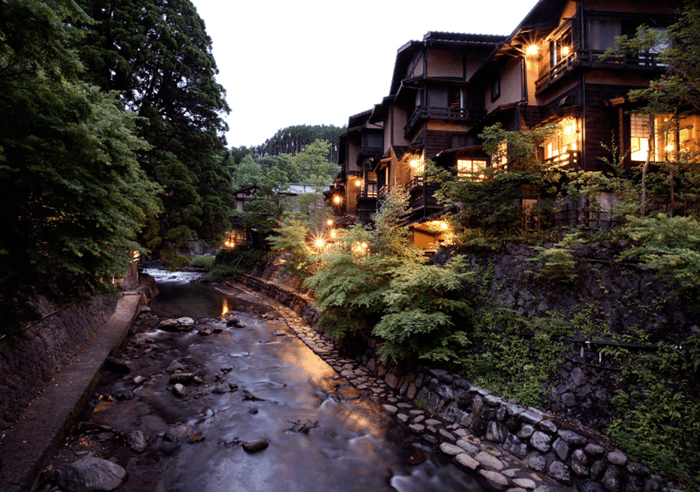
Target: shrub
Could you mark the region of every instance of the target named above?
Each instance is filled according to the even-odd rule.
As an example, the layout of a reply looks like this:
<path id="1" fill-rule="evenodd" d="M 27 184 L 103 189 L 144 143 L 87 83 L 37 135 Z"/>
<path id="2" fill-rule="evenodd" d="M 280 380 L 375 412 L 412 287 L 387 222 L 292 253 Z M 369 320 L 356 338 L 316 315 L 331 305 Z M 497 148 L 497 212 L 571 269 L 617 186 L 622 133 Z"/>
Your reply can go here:
<path id="1" fill-rule="evenodd" d="M 206 256 L 195 256 L 190 262 L 190 266 L 196 268 L 202 268 L 211 269 L 212 266 L 216 258 L 215 256 L 208 255 Z"/>

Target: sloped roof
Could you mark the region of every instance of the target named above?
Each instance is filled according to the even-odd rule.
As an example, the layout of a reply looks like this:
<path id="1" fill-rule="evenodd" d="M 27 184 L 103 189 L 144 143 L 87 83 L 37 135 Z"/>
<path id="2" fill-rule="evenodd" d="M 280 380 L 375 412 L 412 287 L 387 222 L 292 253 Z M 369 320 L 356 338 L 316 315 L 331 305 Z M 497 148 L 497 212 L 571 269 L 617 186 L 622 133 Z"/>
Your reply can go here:
<path id="1" fill-rule="evenodd" d="M 449 50 L 464 50 L 469 49 L 487 52 L 495 47 L 505 39 L 506 35 L 500 35 L 465 33 L 460 33 L 429 31 L 424 36 L 422 41 L 409 41 L 398 49 L 390 91 L 390 95 L 396 95 L 404 78 L 413 55 L 417 51 L 430 48 L 437 48 Z"/>

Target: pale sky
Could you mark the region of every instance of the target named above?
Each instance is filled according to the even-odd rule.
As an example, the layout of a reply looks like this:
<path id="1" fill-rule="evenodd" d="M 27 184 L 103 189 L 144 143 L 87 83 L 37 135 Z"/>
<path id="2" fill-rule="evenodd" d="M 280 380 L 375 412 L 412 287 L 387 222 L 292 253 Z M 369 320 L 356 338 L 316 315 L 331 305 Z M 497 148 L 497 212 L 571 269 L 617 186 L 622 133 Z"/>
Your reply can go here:
<path id="1" fill-rule="evenodd" d="M 220 72 L 216 79 L 227 91 L 226 99 L 232 111 L 227 118 L 229 128 L 227 138 L 229 147 L 260 145 L 282 128 L 293 125 L 346 125 L 349 116 L 368 110 L 388 96 L 397 50 L 410 40 L 421 40 L 427 31 L 436 31 L 509 35 L 535 4 L 537 0 L 410 0 L 398 1 L 376 0 L 357 0 L 342 2 L 334 0 L 192 0 L 213 41 L 213 52 Z"/>

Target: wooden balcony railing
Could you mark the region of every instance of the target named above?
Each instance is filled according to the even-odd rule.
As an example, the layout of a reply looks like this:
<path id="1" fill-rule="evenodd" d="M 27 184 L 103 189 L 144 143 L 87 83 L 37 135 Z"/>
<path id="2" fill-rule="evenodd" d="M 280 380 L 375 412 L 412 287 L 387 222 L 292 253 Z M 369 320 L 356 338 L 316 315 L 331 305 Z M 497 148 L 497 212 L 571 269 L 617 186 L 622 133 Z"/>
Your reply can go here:
<path id="1" fill-rule="evenodd" d="M 575 169 L 579 168 L 581 155 L 581 151 L 577 150 L 571 150 L 557 156 L 544 160 L 543 162 L 547 167 L 567 169 L 568 170 Z"/>
<path id="2" fill-rule="evenodd" d="M 626 54 L 622 55 L 611 55 L 602 60 L 601 58 L 605 51 L 593 50 L 580 50 L 574 52 L 551 68 L 548 72 L 536 81 L 536 91 L 540 91 L 548 87 L 560 78 L 566 73 L 577 67 L 619 69 L 654 70 L 663 65 L 657 63 L 657 55 L 649 53 L 634 56 Z"/>
<path id="3" fill-rule="evenodd" d="M 420 106 L 415 108 L 404 129 L 405 133 L 409 133 L 419 120 L 428 120 L 432 119 L 445 121 L 462 122 L 466 122 L 472 120 L 477 120 L 481 118 L 486 114 L 485 110 L 481 110 L 473 108 L 457 108 Z"/>

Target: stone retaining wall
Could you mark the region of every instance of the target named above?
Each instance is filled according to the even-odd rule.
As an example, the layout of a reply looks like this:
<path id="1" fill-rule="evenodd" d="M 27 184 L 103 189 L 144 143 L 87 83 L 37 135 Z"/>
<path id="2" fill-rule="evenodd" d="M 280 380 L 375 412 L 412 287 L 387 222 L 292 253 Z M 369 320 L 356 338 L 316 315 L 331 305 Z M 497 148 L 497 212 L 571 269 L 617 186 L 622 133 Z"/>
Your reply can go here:
<path id="1" fill-rule="evenodd" d="M 99 296 L 91 299 L 89 303 L 73 305 L 58 312 L 54 306 L 44 302 L 40 307 L 40 312 L 45 315 L 56 312 L 23 332 L 3 339 L 0 347 L 0 429 L 7 428 L 16 420 L 23 408 L 27 406 L 42 389 L 46 383 L 78 353 L 82 345 L 100 329 L 114 312 L 117 304 L 117 299 L 112 296 Z"/>
<path id="2" fill-rule="evenodd" d="M 240 274 L 236 280 L 242 284 L 250 287 L 287 306 L 303 319 L 309 326 L 313 326 L 318 320 L 320 314 L 318 308 L 314 307 L 314 299 L 306 295 L 301 294 L 294 290 L 254 276 L 244 274 Z"/>
<path id="3" fill-rule="evenodd" d="M 95 336 L 115 311 L 117 304 L 117 298 L 113 296 L 97 296 L 82 304 L 75 304 L 60 310 L 46 301 L 39 302 L 38 309 L 45 318 L 22 332 L 2 339 L 0 343 L 0 431 L 12 425 L 27 405 L 40 393 L 47 383 L 79 353 L 87 340 Z M 131 285 L 137 284 L 137 291 L 142 299 L 142 304 L 147 304 L 158 293 L 156 283 L 152 277 L 141 274 Z"/>
<path id="4" fill-rule="evenodd" d="M 642 464 L 631 462 L 624 452 L 607 447 L 603 439 L 594 435 L 586 429 L 567 424 L 557 417 L 533 408 L 523 408 L 513 401 L 509 402 L 491 394 L 488 390 L 476 387 L 458 376 L 436 369 L 423 369 L 398 376 L 394 367 L 383 379 L 404 398 L 430 410 L 434 416 L 449 424 L 457 424 L 485 442 L 493 443 L 520 460 L 522 464 L 537 472 L 544 473 L 563 485 L 577 485 L 582 492 L 652 492 L 662 490 L 661 477 Z M 441 432 L 435 437 L 444 444 L 455 445 L 459 437 L 446 432 Z M 423 425 L 407 419 L 406 423 L 417 433 L 423 432 Z M 442 446 L 443 451 L 452 454 L 449 447 Z M 469 451 L 462 449 L 459 454 Z"/>

